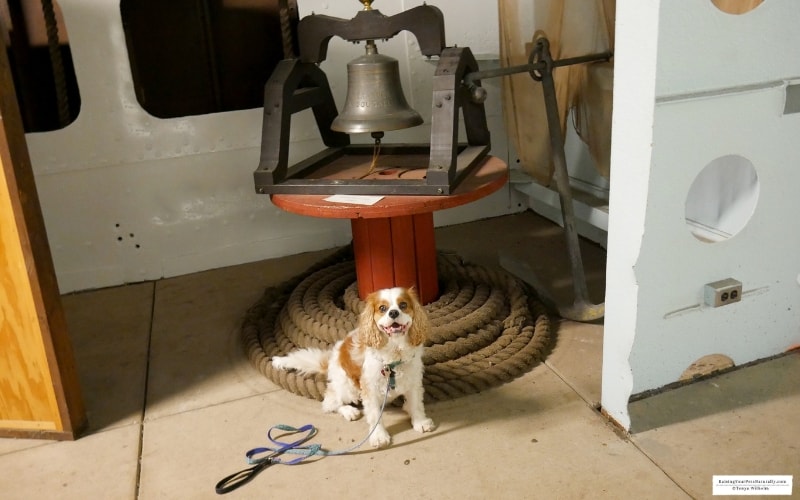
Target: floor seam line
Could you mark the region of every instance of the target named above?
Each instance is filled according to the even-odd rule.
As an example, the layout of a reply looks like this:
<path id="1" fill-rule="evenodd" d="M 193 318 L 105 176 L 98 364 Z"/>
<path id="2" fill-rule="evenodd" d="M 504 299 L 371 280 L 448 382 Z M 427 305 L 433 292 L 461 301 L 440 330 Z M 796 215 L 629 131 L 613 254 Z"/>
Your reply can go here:
<path id="1" fill-rule="evenodd" d="M 640 453 L 651 463 L 659 470 L 674 484 L 690 498 L 695 498 L 692 494 L 687 491 L 676 479 L 665 470 L 643 449 L 634 441 L 633 436 L 630 436 L 628 440 L 636 449 Z"/>
<path id="2" fill-rule="evenodd" d="M 666 471 L 634 441 L 632 436 L 629 434 L 627 439 L 637 451 L 666 476 L 670 481 L 690 498 L 695 498 Z M 557 377 L 564 383 L 582 400 L 599 415 L 606 420 L 599 412 L 599 403 L 593 403 L 585 397 L 553 366 L 545 360 L 543 364 Z"/>
<path id="3" fill-rule="evenodd" d="M 175 413 L 171 413 L 153 417 L 153 420 L 147 420 L 147 422 L 155 422 L 163 419 L 212 408 L 219 406 L 242 401 L 254 398 L 276 393 L 282 390 L 280 387 L 271 391 L 248 395 L 243 396 L 228 400 L 217 402 L 194 408 L 186 409 Z"/>
<path id="4" fill-rule="evenodd" d="M 136 470 L 134 498 L 137 499 L 140 497 L 142 466 L 143 445 L 147 403 L 149 389 L 150 365 L 152 354 L 152 339 L 154 326 L 157 282 L 153 280 L 151 294 L 151 308 L 146 351 L 147 353 L 145 365 L 144 392 L 142 400 L 141 415 L 139 426 L 138 453 L 138 457 Z"/>
<path id="5" fill-rule="evenodd" d="M 557 377 L 563 382 L 582 400 L 591 408 L 595 410 L 599 410 L 599 402 L 593 402 L 588 399 L 581 394 L 574 385 L 569 382 L 555 367 L 550 364 L 545 360 L 543 364 Z"/>

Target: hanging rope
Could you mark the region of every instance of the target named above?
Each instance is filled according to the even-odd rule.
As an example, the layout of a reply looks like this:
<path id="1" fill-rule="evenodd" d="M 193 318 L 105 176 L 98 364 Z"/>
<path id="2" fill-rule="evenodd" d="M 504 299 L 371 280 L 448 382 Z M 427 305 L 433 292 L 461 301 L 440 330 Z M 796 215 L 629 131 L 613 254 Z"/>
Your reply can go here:
<path id="1" fill-rule="evenodd" d="M 283 54 L 283 59 L 291 59 L 295 57 L 294 50 L 291 23 L 290 10 L 288 4 L 288 0 L 279 0 L 279 16 L 282 42 Z"/>
<path id="2" fill-rule="evenodd" d="M 67 90 L 66 77 L 62 57 L 58 31 L 58 27 L 52 0 L 41 0 L 41 4 L 46 27 L 50 60 L 54 79 L 54 83 L 57 103 L 57 108 L 60 127 L 65 127 L 70 123 L 69 100 Z"/>
<path id="3" fill-rule="evenodd" d="M 526 286 L 508 274 L 461 262 L 457 257 L 440 254 L 438 262 L 442 293 L 438 300 L 426 306 L 432 326 L 423 360 L 425 365 L 424 382 L 427 401 L 440 401 L 476 393 L 508 382 L 527 372 L 545 358 L 551 341 L 549 320 L 544 307 Z M 273 368 L 271 358 L 299 348 L 311 347 L 326 348 L 345 336 L 356 324 L 360 304 L 351 252 L 347 247 L 319 263 L 302 275 L 275 287 L 268 288 L 260 300 L 248 310 L 242 326 L 242 336 L 250 360 L 259 371 L 282 388 L 305 397 L 322 400 L 326 382 L 324 375 L 305 375 Z"/>

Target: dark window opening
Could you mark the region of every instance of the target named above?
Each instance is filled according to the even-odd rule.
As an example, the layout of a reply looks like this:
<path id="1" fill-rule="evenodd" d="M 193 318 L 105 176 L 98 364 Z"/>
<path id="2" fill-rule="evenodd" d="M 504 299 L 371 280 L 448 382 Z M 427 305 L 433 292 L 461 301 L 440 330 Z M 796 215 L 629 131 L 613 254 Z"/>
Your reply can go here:
<path id="1" fill-rule="evenodd" d="M 168 118 L 263 107 L 264 85 L 278 62 L 284 58 L 278 0 L 120 0 L 121 12 L 137 100 L 147 112 L 159 118 Z M 297 19 L 295 0 L 289 0 L 290 30 L 294 32 Z"/>
<path id="2" fill-rule="evenodd" d="M 65 127 L 77 117 L 80 109 L 80 97 L 66 31 L 57 2 L 50 0 L 0 0 L 0 30 L 7 53 L 25 131 L 30 132 L 50 131 Z"/>

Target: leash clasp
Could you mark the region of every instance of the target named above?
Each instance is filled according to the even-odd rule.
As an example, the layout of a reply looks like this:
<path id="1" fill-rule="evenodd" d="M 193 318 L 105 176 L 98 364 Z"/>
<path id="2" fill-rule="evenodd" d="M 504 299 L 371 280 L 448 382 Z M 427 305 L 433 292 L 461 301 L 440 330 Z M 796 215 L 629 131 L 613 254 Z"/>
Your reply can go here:
<path id="1" fill-rule="evenodd" d="M 400 360 L 399 361 L 384 365 L 380 373 L 384 376 L 388 376 L 388 390 L 393 390 L 396 386 L 396 375 L 395 368 L 400 364 Z"/>

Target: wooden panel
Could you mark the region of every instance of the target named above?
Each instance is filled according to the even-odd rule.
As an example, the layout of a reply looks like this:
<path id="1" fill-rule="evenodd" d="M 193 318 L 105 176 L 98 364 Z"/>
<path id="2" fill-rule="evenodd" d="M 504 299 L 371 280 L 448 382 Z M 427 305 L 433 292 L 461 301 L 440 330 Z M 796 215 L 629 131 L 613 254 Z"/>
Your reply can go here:
<path id="1" fill-rule="evenodd" d="M 391 224 L 389 219 L 366 219 L 365 222 L 369 225 L 370 229 L 369 245 L 370 249 L 369 257 L 371 261 L 372 273 L 372 291 L 380 289 L 393 287 L 395 282 L 393 258 L 393 248 L 391 236 Z"/>
<path id="2" fill-rule="evenodd" d="M 421 215 L 375 219 L 353 219 L 351 222 L 356 270 L 360 297 L 364 299 L 369 293 L 379 289 L 397 286 L 415 286 L 423 303 L 430 303 L 438 297 L 438 280 L 436 258 L 435 236 L 432 213 Z"/>
<path id="3" fill-rule="evenodd" d="M 351 228 L 353 239 L 353 248 L 359 293 L 359 297 L 363 299 L 372 291 L 375 289 L 372 279 L 372 262 L 370 257 L 371 251 L 369 241 L 370 243 L 369 223 L 364 219 L 351 219 Z"/>
<path id="4" fill-rule="evenodd" d="M 0 298 L 0 347 L 0 425 L 6 420 L 43 420 L 48 422 L 47 428 L 61 430 L 53 387 L 49 385 L 49 369 L 41 336 L 36 307 L 31 292 L 31 283 L 26 269 L 9 190 L 15 184 L 3 182 L 0 186 Z M 6 162 L 3 157 L 4 171 Z"/>
<path id="5" fill-rule="evenodd" d="M 415 240 L 414 225 L 412 216 L 405 216 L 391 218 L 391 238 L 393 250 L 394 286 L 399 286 L 408 287 L 417 285 L 417 275 L 416 271 L 417 261 Z"/>
<path id="6" fill-rule="evenodd" d="M 414 216 L 414 227 L 417 261 L 417 274 L 418 294 L 422 303 L 425 304 L 432 302 L 437 298 L 439 293 L 437 259 L 433 215 L 432 213 L 419 214 Z"/>
<path id="7" fill-rule="evenodd" d="M 86 423 L 85 415 L 59 294 L 18 107 L 5 51 L 0 51 L 0 161 L 2 168 L 0 179 L 0 435 L 39 437 L 72 438 Z"/>

